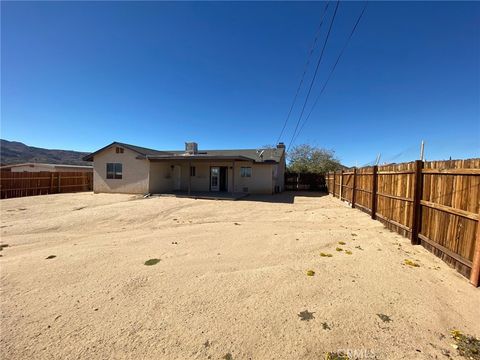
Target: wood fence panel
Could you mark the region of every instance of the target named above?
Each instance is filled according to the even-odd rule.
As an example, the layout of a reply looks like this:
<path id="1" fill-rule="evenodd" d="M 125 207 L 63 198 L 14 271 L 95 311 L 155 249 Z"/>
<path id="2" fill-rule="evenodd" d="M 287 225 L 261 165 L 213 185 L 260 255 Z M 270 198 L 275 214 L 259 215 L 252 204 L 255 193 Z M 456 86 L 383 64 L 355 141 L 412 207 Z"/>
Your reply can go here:
<path id="1" fill-rule="evenodd" d="M 342 194 L 342 199 L 351 203 L 352 202 L 353 186 L 353 170 L 351 171 L 345 172 L 343 173 Z"/>
<path id="2" fill-rule="evenodd" d="M 57 193 L 66 193 L 84 191 L 91 191 L 93 188 L 93 174 L 85 172 L 21 172 L 1 171 L 0 176 L 0 199 L 19 197 L 41 195 Z"/>
<path id="3" fill-rule="evenodd" d="M 386 227 L 399 233 L 404 236 L 409 237 L 412 228 L 413 202 L 414 189 L 413 185 L 414 179 L 414 172 L 415 162 L 382 166 L 378 166 L 377 181 L 377 200 L 376 215 L 380 221 L 384 223 Z"/>
<path id="4" fill-rule="evenodd" d="M 480 191 L 480 175 L 442 172 L 434 173 L 428 173 L 433 169 L 447 171 L 453 169 L 480 169 L 480 159 L 471 159 L 469 160 L 457 160 L 425 162 L 424 167 L 422 197 L 422 218 L 420 232 L 422 245 L 455 268 L 466 277 L 470 276 L 474 255 L 478 222 Z"/>
<path id="5" fill-rule="evenodd" d="M 369 213 L 371 212 L 371 195 L 373 183 L 373 169 L 374 168 L 370 167 L 363 168 L 357 169 L 356 180 L 356 196 L 355 207 L 358 207 L 359 209 Z"/>
<path id="6" fill-rule="evenodd" d="M 353 207 L 372 214 L 372 218 L 379 220 L 388 228 L 412 239 L 412 244 L 420 244 L 455 268 L 466 277 L 470 277 L 472 284 L 479 287 L 480 264 L 480 159 L 470 159 L 466 160 L 457 160 L 422 162 L 421 161 L 356 169 L 355 181 L 353 181 L 353 170 L 348 170 L 343 173 L 343 183 L 340 187 L 340 173 L 328 173 L 327 182 L 330 194 L 333 189 L 336 196 L 342 191 L 342 199 L 352 201 L 353 188 L 355 192 Z"/>

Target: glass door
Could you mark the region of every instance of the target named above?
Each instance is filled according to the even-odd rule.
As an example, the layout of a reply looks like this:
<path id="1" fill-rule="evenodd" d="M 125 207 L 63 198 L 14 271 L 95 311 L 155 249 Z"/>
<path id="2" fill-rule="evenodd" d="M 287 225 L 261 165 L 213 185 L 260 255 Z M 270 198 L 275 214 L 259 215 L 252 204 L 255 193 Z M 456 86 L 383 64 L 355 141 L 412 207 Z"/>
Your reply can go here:
<path id="1" fill-rule="evenodd" d="M 213 191 L 219 191 L 219 182 L 220 168 L 218 167 L 211 167 L 210 170 L 211 171 L 210 176 L 210 190 Z"/>

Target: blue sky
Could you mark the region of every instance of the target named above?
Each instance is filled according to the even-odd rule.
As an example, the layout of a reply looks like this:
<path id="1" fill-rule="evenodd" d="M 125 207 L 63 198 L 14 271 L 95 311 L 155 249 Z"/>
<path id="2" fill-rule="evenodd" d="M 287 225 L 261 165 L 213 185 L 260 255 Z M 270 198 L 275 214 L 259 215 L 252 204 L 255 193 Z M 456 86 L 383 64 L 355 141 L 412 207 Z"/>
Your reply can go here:
<path id="1" fill-rule="evenodd" d="M 296 90 L 325 2 L 208 2 L 196 3 L 136 2 L 1 2 L 1 137 L 41 147 L 92 151 L 114 140 L 161 149 L 180 149 L 187 140 L 197 141 L 200 148 L 256 148 L 276 141 Z M 345 165 L 362 165 L 375 159 L 377 153 L 382 153 L 382 160 L 399 162 L 418 158 L 420 140 L 425 140 L 427 159 L 480 157 L 480 3 L 471 2 L 370 2 L 363 18 L 318 104 L 296 141 L 333 149 Z M 341 2 L 307 110 L 318 93 L 363 6 L 364 2 Z M 282 140 L 289 142 L 306 94 L 304 87 Z M 330 3 L 329 17 L 336 3 Z M 310 82 L 311 70 L 305 83 Z"/>

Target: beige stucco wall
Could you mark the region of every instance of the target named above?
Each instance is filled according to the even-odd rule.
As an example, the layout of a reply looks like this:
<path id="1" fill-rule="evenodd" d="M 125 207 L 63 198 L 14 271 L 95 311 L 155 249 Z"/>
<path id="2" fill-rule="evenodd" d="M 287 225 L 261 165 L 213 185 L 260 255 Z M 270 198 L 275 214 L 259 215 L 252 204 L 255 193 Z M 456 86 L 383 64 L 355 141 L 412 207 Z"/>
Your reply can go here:
<path id="1" fill-rule="evenodd" d="M 149 166 L 150 166 L 149 191 L 151 193 L 162 193 L 171 192 L 173 188 L 173 172 L 171 168 L 170 163 L 162 162 L 150 162 Z"/>
<path id="2" fill-rule="evenodd" d="M 262 193 L 271 194 L 274 190 L 274 183 L 273 172 L 276 165 L 266 164 L 253 164 L 249 162 L 235 162 L 235 181 L 233 181 L 233 162 L 217 162 L 197 161 L 191 163 L 196 169 L 196 176 L 191 178 L 191 191 L 209 191 L 210 179 L 210 166 L 228 167 L 227 181 L 228 187 L 227 191 L 231 192 L 233 187 L 235 192 L 242 192 L 247 188 L 249 193 Z M 151 162 L 150 167 L 150 179 L 149 188 L 151 193 L 156 193 L 169 192 L 173 191 L 174 175 L 173 166 L 179 166 L 181 174 L 181 182 L 180 191 L 188 191 L 189 175 L 189 162 L 181 161 L 166 162 Z M 243 166 L 252 167 L 252 178 L 241 178 L 240 168 Z"/>
<path id="3" fill-rule="evenodd" d="M 147 193 L 149 188 L 149 175 L 150 165 L 147 159 L 137 159 L 138 153 L 125 148 L 123 153 L 115 153 L 115 145 L 105 150 L 94 156 L 94 192 L 106 192 L 125 193 L 140 194 Z M 106 179 L 106 163 L 122 163 L 122 168 L 123 174 L 122 179 Z"/>

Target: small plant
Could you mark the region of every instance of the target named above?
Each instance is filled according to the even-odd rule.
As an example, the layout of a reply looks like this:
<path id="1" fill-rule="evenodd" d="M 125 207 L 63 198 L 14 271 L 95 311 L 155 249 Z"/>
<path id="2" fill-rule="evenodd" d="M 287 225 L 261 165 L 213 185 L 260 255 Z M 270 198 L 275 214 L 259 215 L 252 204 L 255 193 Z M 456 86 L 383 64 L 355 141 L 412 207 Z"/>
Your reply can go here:
<path id="1" fill-rule="evenodd" d="M 151 266 L 156 264 L 160 262 L 160 259 L 154 258 L 152 259 L 148 259 L 150 260 L 145 261 L 144 265 Z"/>
<path id="2" fill-rule="evenodd" d="M 343 249 L 339 247 L 338 248 L 337 246 L 336 251 L 340 252 L 344 250 Z"/>
<path id="3" fill-rule="evenodd" d="M 341 352 L 327 352 L 325 356 L 325 360 L 349 360 L 349 358 L 345 353 Z"/>
<path id="4" fill-rule="evenodd" d="M 342 241 L 339 241 L 338 244 L 342 245 L 346 245 L 346 242 Z"/>
<path id="5" fill-rule="evenodd" d="M 469 359 L 480 360 L 480 340 L 475 338 L 475 337 L 463 334 L 461 331 L 454 329 L 450 331 L 452 337 L 456 343 L 453 347 L 457 350 L 460 355 Z"/>
<path id="6" fill-rule="evenodd" d="M 407 265 L 413 267 L 419 267 L 420 265 L 409 259 L 405 259 L 404 261 L 405 265 Z"/>
<path id="7" fill-rule="evenodd" d="M 333 255 L 329 253 L 325 253 L 321 252 L 320 255 L 322 257 L 332 257 Z"/>
<path id="8" fill-rule="evenodd" d="M 302 321 L 307 321 L 311 320 L 315 318 L 313 314 L 314 314 L 314 312 L 310 312 L 307 310 L 301 312 L 300 313 L 296 315 L 301 318 L 299 319 Z"/>
<path id="9" fill-rule="evenodd" d="M 314 276 L 315 275 L 315 271 L 311 270 L 309 270 L 306 272 L 307 276 Z"/>
<path id="10" fill-rule="evenodd" d="M 355 248 L 363 251 L 363 248 L 359 245 L 360 246 L 355 246 Z"/>
<path id="11" fill-rule="evenodd" d="M 352 251 L 348 250 L 346 250 L 345 253 L 349 255 L 352 255 Z"/>
<path id="12" fill-rule="evenodd" d="M 392 321 L 392 319 L 388 316 L 384 314 L 377 314 L 377 315 L 383 322 L 387 322 L 387 323 Z"/>
<path id="13" fill-rule="evenodd" d="M 329 323 L 323 322 L 322 324 L 322 328 L 325 330 L 331 330 L 331 327 L 327 324 Z"/>

